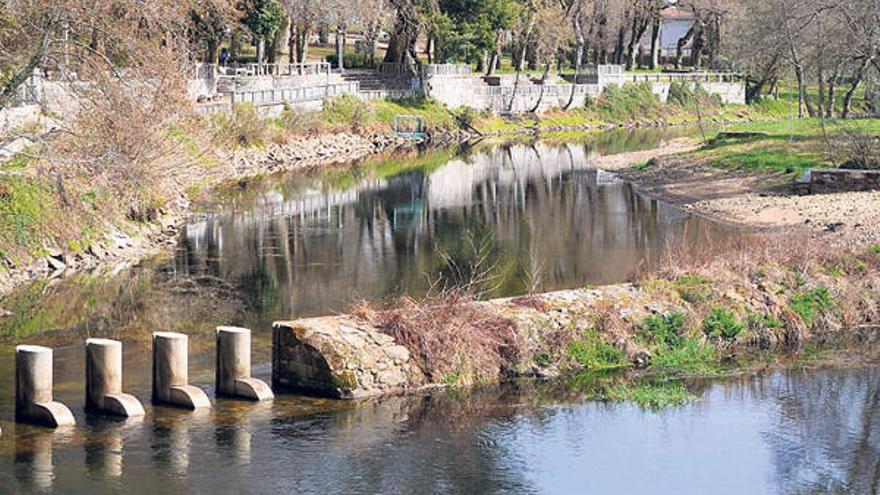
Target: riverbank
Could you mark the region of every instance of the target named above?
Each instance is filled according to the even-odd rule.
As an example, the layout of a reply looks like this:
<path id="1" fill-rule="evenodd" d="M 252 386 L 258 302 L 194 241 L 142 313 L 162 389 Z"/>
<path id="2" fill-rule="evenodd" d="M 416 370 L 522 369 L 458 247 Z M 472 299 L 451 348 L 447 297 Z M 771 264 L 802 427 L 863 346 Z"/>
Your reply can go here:
<path id="1" fill-rule="evenodd" d="M 697 143 L 680 153 L 614 167 L 622 178 L 635 184 L 641 192 L 707 218 L 757 229 L 787 229 L 804 232 L 808 237 L 827 243 L 829 247 L 858 249 L 880 244 L 880 191 L 843 191 L 831 194 L 806 194 L 795 185 L 795 179 L 811 168 L 829 168 L 854 160 L 856 156 L 870 158 L 870 138 L 880 131 L 880 119 L 868 119 L 841 123 L 829 122 L 824 130 L 818 120 L 807 120 L 794 123 L 758 123 L 730 126 L 734 137 L 716 138 L 717 132 L 710 133 L 708 144 Z M 859 138 L 869 144 L 851 142 Z"/>
<path id="2" fill-rule="evenodd" d="M 842 350 L 853 344 L 866 350 L 876 345 L 880 302 L 880 252 L 873 250 L 828 252 L 823 245 L 788 232 L 776 235 L 747 235 L 724 244 L 707 241 L 693 250 L 667 253 L 663 266 L 655 272 L 637 274 L 632 283 L 564 291 L 479 302 L 458 291 L 436 294 L 420 300 L 404 297 L 389 309 L 365 304 L 354 306 L 348 315 L 275 323 L 273 374 L 276 385 L 296 392 L 325 394 L 343 398 L 358 398 L 446 385 L 470 385 L 525 376 L 549 377 L 580 372 L 634 368 L 671 378 L 718 375 L 733 367 L 765 366 L 768 357 L 802 356 L 826 346 Z M 310 363 L 324 363 L 313 368 L 298 366 L 305 355 Z M 753 356 L 764 354 L 764 360 L 751 361 Z"/>
<path id="3" fill-rule="evenodd" d="M 260 147 L 203 150 L 192 146 L 188 138 L 181 144 L 182 152 L 196 155 L 191 157 L 198 165 L 182 171 L 165 185 L 170 197 L 143 221 L 136 221 L 113 214 L 105 219 L 103 235 L 85 228 L 90 234 L 89 238 L 62 239 L 60 243 L 46 243 L 36 248 L 30 261 L 18 264 L 6 256 L 6 270 L 0 271 L 0 299 L 18 287 L 37 280 L 61 278 L 85 271 L 98 275 L 114 273 L 176 244 L 180 225 L 190 212 L 192 199 L 225 183 L 283 171 L 302 171 L 358 160 L 372 155 L 414 150 L 414 142 L 383 134 L 361 135 L 349 133 L 332 133 L 302 138 L 294 142 L 281 144 L 275 143 Z"/>
<path id="4" fill-rule="evenodd" d="M 722 106 L 704 95 L 685 95 L 681 101 L 661 105 L 652 95 L 627 88 L 597 102 L 596 107 L 507 119 L 466 111 L 452 111 L 432 100 L 364 102 L 347 96 L 330 100 L 321 112 L 289 110 L 276 119 L 262 120 L 254 107 L 242 106 L 230 115 L 217 115 L 206 121 L 181 122 L 171 128 L 145 163 L 117 178 L 92 178 L 78 167 L 54 171 L 53 158 L 36 149 L 16 156 L 1 167 L 10 174 L 0 176 L 0 220 L 0 256 L 4 262 L 0 274 L 0 298 L 29 281 L 58 278 L 84 269 L 110 273 L 173 244 L 177 225 L 189 211 L 192 198 L 203 196 L 219 184 L 281 171 L 303 170 L 354 161 L 369 155 L 416 149 L 416 144 L 389 132 L 396 115 L 413 114 L 426 121 L 428 146 L 455 146 L 474 138 L 534 136 L 562 131 L 579 132 L 609 128 L 680 125 L 697 122 L 697 113 L 687 105 L 703 101 L 706 121 L 750 120 L 772 118 L 779 113 L 779 102 L 764 102 L 755 106 Z M 49 141 L 48 149 L 66 149 L 70 143 Z M 122 137 L 137 142 L 144 138 L 134 133 Z M 35 143 L 45 138 L 33 136 Z"/>

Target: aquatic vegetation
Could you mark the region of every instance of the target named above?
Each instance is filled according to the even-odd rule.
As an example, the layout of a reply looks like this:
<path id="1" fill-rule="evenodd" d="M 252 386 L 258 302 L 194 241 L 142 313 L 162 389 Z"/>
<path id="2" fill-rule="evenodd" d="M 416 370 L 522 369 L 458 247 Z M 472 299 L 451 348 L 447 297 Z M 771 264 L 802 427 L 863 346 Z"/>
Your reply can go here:
<path id="1" fill-rule="evenodd" d="M 634 384 L 619 384 L 608 388 L 605 394 L 605 399 L 613 401 L 626 401 L 633 402 L 646 409 L 654 411 L 683 405 L 698 398 L 680 381 L 668 382 L 647 381 Z"/>

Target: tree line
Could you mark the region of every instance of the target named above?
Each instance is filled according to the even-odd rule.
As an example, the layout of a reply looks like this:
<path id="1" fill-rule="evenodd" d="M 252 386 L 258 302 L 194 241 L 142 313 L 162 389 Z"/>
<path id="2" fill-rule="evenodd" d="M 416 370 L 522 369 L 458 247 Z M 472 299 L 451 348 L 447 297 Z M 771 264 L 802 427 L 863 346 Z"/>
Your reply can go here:
<path id="1" fill-rule="evenodd" d="M 788 79 L 795 82 L 799 115 L 846 116 L 860 90 L 875 94 L 880 65 L 880 0 L 560 0 L 155 0 L 148 2 L 133 0 L 2 0 L 0 8 L 0 107 L 37 67 L 87 76 L 101 69 L 167 73 L 169 66 L 184 72 L 195 61 L 216 63 L 223 45 L 236 56 L 245 44 L 255 45 L 257 62 L 307 62 L 312 38 L 336 45 L 336 63 L 342 68 L 347 41 L 356 32 L 368 65 L 387 63 L 414 74 L 422 63 L 465 62 L 492 76 L 506 59 L 513 70 L 575 70 L 600 64 L 621 64 L 628 69 L 695 68 L 738 71 L 748 76 L 750 100 L 777 91 Z M 677 41 L 674 56 L 661 59 L 660 36 L 665 11 L 683 11 L 693 22 Z"/>

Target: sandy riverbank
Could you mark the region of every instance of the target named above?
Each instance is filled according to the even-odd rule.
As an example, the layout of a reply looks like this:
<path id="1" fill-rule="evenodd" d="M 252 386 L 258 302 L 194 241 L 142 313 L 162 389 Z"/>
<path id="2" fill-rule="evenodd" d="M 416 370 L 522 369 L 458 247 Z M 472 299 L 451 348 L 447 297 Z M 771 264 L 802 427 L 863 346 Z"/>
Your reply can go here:
<path id="1" fill-rule="evenodd" d="M 641 192 L 710 219 L 762 229 L 792 229 L 806 233 L 809 237 L 827 242 L 833 246 L 861 247 L 880 243 L 880 191 L 854 192 L 803 195 L 780 183 L 785 181 L 777 174 L 743 173 L 710 167 L 681 154 L 696 149 L 699 144 L 693 140 L 683 139 L 671 142 L 651 156 L 647 153 L 627 154 L 607 158 L 604 163 L 600 161 L 600 167 L 616 171 L 623 178 L 635 184 Z M 633 167 L 651 158 L 655 158 L 648 167 Z"/>

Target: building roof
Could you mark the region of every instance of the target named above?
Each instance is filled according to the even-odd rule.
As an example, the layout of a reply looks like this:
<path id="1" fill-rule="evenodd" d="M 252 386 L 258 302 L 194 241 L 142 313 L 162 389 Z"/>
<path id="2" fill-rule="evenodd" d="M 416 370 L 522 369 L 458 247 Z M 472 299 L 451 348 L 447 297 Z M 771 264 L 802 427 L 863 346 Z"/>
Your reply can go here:
<path id="1" fill-rule="evenodd" d="M 667 19 L 694 19 L 694 14 L 690 9 L 686 9 L 674 6 L 669 7 L 665 8 L 661 11 L 662 18 Z"/>

